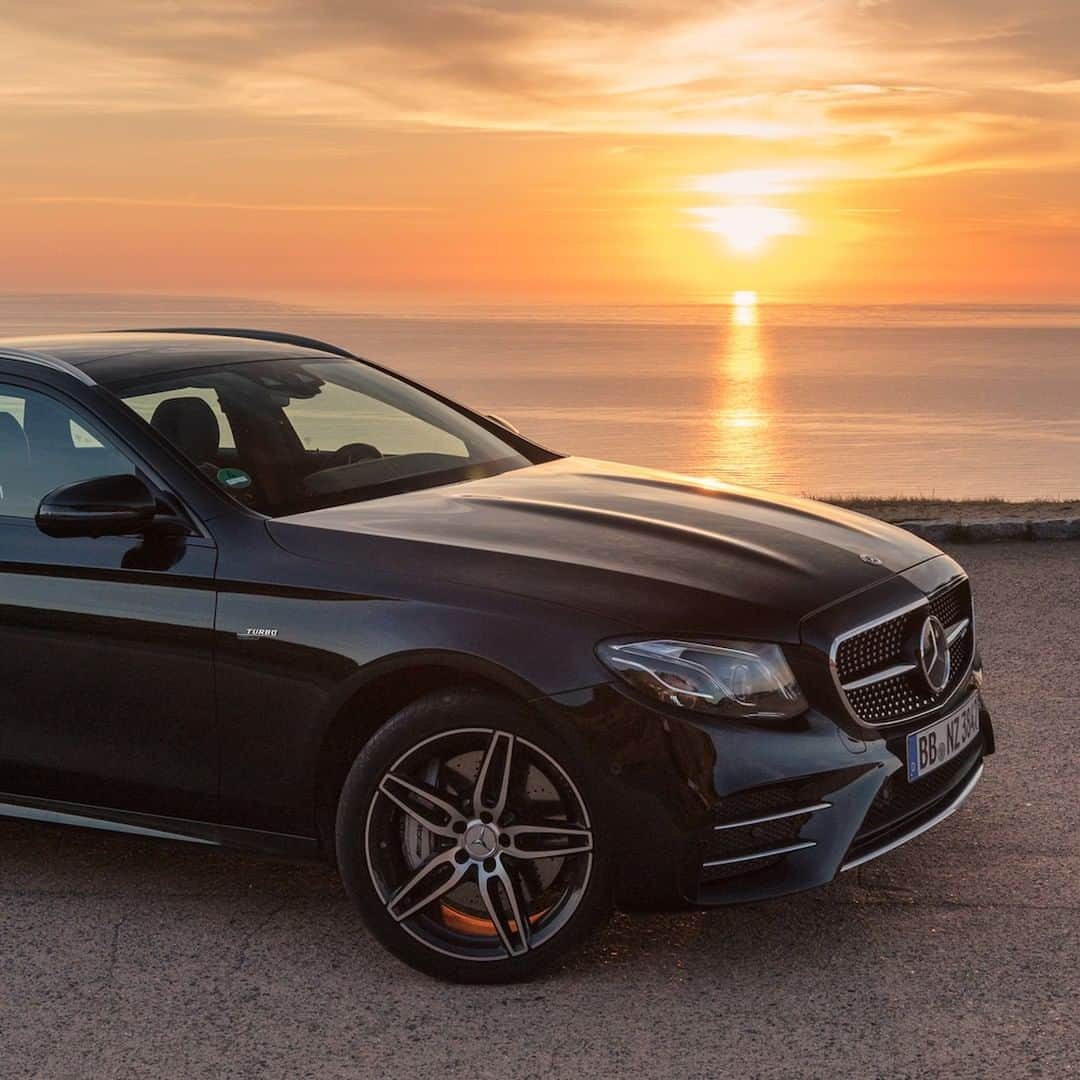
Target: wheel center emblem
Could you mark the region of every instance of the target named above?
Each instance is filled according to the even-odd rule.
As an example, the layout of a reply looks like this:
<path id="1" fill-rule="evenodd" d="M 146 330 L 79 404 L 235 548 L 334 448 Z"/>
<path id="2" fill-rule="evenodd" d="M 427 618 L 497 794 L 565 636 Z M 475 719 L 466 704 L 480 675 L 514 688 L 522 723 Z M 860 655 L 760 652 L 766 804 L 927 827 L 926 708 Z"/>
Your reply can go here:
<path id="1" fill-rule="evenodd" d="M 951 671 L 951 663 L 947 633 L 939 618 L 931 615 L 926 618 L 921 630 L 919 642 L 919 659 L 922 672 L 928 686 L 935 694 L 941 692 L 947 685 Z"/>
<path id="2" fill-rule="evenodd" d="M 465 850 L 472 858 L 480 860 L 488 858 L 495 853 L 497 845 L 496 834 L 490 826 L 484 823 L 474 823 L 465 832 L 463 845 Z"/>

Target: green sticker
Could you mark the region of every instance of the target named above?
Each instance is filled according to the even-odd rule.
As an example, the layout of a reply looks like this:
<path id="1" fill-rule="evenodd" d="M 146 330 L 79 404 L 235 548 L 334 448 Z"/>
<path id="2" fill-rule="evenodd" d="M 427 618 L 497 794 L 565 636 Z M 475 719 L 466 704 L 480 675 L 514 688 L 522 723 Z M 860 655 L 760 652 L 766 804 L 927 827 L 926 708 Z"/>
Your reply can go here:
<path id="1" fill-rule="evenodd" d="M 231 468 L 223 468 L 218 470 L 217 475 L 218 482 L 224 486 L 233 489 L 243 489 L 249 487 L 252 481 L 250 475 L 241 469 Z"/>

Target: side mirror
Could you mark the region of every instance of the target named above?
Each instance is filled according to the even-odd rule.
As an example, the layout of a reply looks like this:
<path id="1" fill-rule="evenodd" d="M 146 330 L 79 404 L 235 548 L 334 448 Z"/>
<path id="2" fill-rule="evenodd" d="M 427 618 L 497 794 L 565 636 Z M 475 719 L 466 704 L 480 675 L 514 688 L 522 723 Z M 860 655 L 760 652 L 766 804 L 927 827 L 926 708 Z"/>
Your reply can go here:
<path id="1" fill-rule="evenodd" d="M 507 420 L 496 414 L 487 414 L 487 418 L 516 435 L 521 435 L 519 429 Z"/>
<path id="2" fill-rule="evenodd" d="M 61 486 L 46 494 L 39 505 L 35 518 L 38 528 L 47 535 L 58 538 L 140 534 L 150 530 L 158 508 L 155 497 L 143 481 L 134 475 L 124 474 L 95 478 Z"/>

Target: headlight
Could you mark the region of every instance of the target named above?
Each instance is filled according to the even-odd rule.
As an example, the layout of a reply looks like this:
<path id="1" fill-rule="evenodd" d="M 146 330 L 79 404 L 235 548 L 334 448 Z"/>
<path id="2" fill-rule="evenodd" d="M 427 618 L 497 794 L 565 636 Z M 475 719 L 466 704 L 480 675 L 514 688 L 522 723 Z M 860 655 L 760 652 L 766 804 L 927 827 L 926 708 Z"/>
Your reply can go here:
<path id="1" fill-rule="evenodd" d="M 602 661 L 627 682 L 643 693 L 663 703 L 717 716 L 742 719 L 777 719 L 793 717 L 808 708 L 807 702 L 781 650 L 777 645 L 745 642 L 701 643 L 670 640 L 648 640 L 644 641 L 600 643 L 597 650 Z"/>

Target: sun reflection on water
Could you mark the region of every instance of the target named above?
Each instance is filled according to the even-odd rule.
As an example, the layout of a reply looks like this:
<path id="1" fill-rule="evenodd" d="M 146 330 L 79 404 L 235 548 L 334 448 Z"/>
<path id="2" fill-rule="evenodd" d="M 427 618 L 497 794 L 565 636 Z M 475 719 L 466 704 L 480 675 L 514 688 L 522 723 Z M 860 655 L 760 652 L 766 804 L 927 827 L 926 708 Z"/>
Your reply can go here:
<path id="1" fill-rule="evenodd" d="M 714 463 L 713 475 L 734 483 L 766 487 L 775 483 L 776 466 L 768 383 L 768 359 L 763 345 L 758 319 L 757 299 L 755 293 L 739 291 L 732 298 L 730 319 L 716 363 L 715 397 L 713 407 L 713 433 L 711 456 Z"/>

